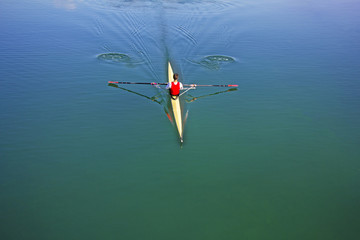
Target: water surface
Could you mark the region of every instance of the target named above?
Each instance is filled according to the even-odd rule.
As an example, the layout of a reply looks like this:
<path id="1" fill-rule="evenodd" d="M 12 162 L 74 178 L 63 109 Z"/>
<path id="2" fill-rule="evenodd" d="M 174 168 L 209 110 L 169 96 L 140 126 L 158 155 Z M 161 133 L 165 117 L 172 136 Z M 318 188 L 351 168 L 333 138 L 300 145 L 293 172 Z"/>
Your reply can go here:
<path id="1" fill-rule="evenodd" d="M 0 4 L 0 142 L 0 234 L 6 239 L 354 239 L 359 233 L 359 175 L 360 113 L 359 4 L 356 0 L 336 1 L 249 1 L 207 0 L 165 1 L 77 0 L 17 1 L 3 0 Z M 188 116 L 185 128 L 185 144 L 180 148 L 176 130 L 169 121 L 161 104 L 124 90 L 108 86 L 107 81 L 166 82 L 166 64 L 169 59 L 184 83 L 209 84 L 239 84 L 238 90 L 200 98 L 190 103 L 184 103 Z M 150 97 L 160 93 L 156 88 L 143 86 L 126 86 L 128 90 Z M 205 88 L 190 92 L 194 98 L 223 90 Z"/>

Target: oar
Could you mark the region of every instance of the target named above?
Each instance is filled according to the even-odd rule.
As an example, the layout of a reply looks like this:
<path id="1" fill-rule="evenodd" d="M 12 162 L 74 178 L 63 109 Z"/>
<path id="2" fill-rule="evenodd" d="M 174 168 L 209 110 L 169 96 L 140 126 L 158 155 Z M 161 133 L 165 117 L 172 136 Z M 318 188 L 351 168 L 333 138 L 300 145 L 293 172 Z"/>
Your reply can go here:
<path id="1" fill-rule="evenodd" d="M 134 84 L 151 85 L 167 85 L 167 83 L 159 83 L 151 82 L 153 83 L 143 82 L 120 82 L 110 81 L 107 83 L 116 84 Z M 188 84 L 183 84 L 183 86 L 198 87 L 238 87 L 238 85 L 206 85 Z"/>
<path id="2" fill-rule="evenodd" d="M 135 84 L 150 85 L 167 85 L 167 83 L 159 83 L 151 82 L 153 83 L 143 82 L 120 82 L 110 81 L 107 83 L 112 84 Z"/>
<path id="3" fill-rule="evenodd" d="M 238 85 L 205 85 L 189 84 L 183 84 L 183 86 L 199 87 L 238 87 Z"/>

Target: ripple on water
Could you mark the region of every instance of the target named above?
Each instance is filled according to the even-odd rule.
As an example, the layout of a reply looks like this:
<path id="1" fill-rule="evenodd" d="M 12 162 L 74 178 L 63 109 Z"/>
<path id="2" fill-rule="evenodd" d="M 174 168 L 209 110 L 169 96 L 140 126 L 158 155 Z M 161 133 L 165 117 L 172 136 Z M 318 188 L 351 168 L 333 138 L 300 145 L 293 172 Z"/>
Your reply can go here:
<path id="1" fill-rule="evenodd" d="M 130 8 L 134 11 L 142 12 L 146 9 L 157 8 L 161 6 L 168 10 L 174 10 L 178 12 L 193 12 L 200 13 L 204 12 L 207 14 L 212 12 L 217 13 L 236 6 L 242 6 L 245 4 L 241 1 L 225 0 L 161 0 L 88 0 L 87 3 L 92 5 L 96 7 L 121 10 L 125 11 Z"/>
<path id="2" fill-rule="evenodd" d="M 120 53 L 104 53 L 98 55 L 97 58 L 98 59 L 105 62 L 115 64 L 127 64 L 125 65 L 131 67 L 142 62 L 140 61 L 138 61 L 130 57 L 129 55 Z"/>
<path id="3" fill-rule="evenodd" d="M 191 60 L 192 63 L 198 64 L 204 67 L 208 68 L 212 70 L 218 70 L 223 66 L 227 64 L 230 64 L 235 62 L 235 58 L 229 56 L 219 55 L 209 55 L 211 56 L 206 56 L 198 60 Z"/>

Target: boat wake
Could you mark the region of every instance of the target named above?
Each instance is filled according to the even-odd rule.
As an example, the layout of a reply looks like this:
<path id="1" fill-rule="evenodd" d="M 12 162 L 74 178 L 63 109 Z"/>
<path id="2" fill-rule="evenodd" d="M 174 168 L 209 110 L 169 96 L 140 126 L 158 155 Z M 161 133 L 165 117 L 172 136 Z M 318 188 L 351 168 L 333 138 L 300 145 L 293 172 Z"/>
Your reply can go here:
<path id="1" fill-rule="evenodd" d="M 226 10 L 230 8 L 242 6 L 247 4 L 241 1 L 225 0 L 88 0 L 85 2 L 94 7 L 100 8 L 111 9 L 115 9 L 119 11 L 125 11 L 130 8 L 133 12 L 143 12 L 144 10 L 151 9 L 159 5 L 159 4 L 163 5 L 165 9 L 185 13 L 193 13 L 200 14 L 205 12 L 208 13 L 218 13 Z"/>

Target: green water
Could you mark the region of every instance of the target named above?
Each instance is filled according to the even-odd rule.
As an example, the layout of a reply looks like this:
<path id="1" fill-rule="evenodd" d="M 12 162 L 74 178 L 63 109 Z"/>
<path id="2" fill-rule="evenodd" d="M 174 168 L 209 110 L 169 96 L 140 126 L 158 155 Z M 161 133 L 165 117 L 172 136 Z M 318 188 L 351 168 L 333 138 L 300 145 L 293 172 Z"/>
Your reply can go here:
<path id="1" fill-rule="evenodd" d="M 306 2 L 278 0 L 264 1 L 196 0 L 176 1 L 67 0 L 19 1 L 1 0 L 0 8 L 0 239 L 273 239 L 357 239 L 359 235 L 360 167 L 360 93 L 360 35 L 359 2 L 355 0 Z M 185 125 L 184 144 L 180 146 L 176 130 L 165 115 L 163 106 L 131 92 L 108 86 L 107 81 L 166 82 L 166 63 L 170 58 L 183 83 L 210 84 L 239 84 L 238 90 L 202 98 L 190 103 L 183 102 L 188 118 Z M 125 86 L 129 90 L 151 97 L 160 92 L 152 86 Z M 189 93 L 194 97 L 207 95 L 224 89 L 200 88 Z"/>

